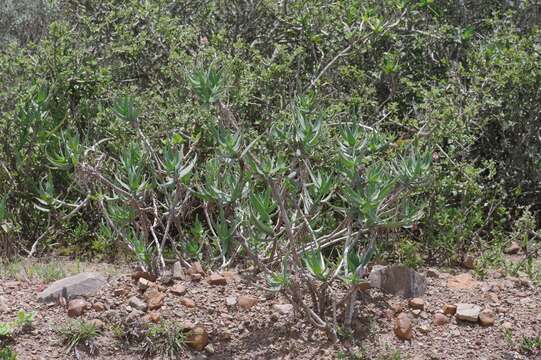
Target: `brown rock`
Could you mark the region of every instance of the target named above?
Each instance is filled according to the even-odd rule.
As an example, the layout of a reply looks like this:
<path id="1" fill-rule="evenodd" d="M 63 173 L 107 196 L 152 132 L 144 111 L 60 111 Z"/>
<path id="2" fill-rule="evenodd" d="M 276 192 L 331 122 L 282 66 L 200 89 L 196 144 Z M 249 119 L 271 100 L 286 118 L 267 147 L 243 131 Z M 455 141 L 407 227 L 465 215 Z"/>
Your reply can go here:
<path id="1" fill-rule="evenodd" d="M 400 303 L 395 303 L 391 305 L 391 309 L 392 309 L 395 315 L 396 315 L 402 312 L 403 310 L 403 305 Z"/>
<path id="2" fill-rule="evenodd" d="M 510 245 L 504 250 L 504 253 L 507 254 L 511 255 L 516 254 L 521 250 L 521 246 L 517 243 L 518 242 L 512 241 Z"/>
<path id="3" fill-rule="evenodd" d="M 496 315 L 494 311 L 490 309 L 485 309 L 479 313 L 479 321 L 482 326 L 490 326 L 494 325 L 496 319 Z"/>
<path id="4" fill-rule="evenodd" d="M 452 316 L 455 315 L 457 309 L 456 305 L 448 304 L 444 304 L 443 308 L 443 312 L 444 314 Z"/>
<path id="5" fill-rule="evenodd" d="M 394 331 L 395 334 L 399 339 L 404 340 L 411 340 L 412 338 L 412 323 L 410 319 L 407 314 L 403 313 L 401 313 L 397 318 L 395 322 Z"/>
<path id="6" fill-rule="evenodd" d="M 463 262 L 463 266 L 468 269 L 474 269 L 476 264 L 476 260 L 474 256 L 472 255 L 466 255 L 464 258 Z"/>
<path id="7" fill-rule="evenodd" d="M 208 335 L 206 331 L 203 327 L 198 326 L 191 330 L 187 338 L 187 343 L 194 349 L 198 351 L 202 351 L 208 343 Z"/>
<path id="8" fill-rule="evenodd" d="M 186 289 L 183 285 L 179 284 L 175 284 L 170 290 L 171 293 L 175 295 L 181 296 L 185 294 L 186 293 Z"/>
<path id="9" fill-rule="evenodd" d="M 156 288 L 155 287 L 151 287 L 146 290 L 144 294 L 144 298 L 148 306 L 149 310 L 154 310 L 158 309 L 163 305 L 164 301 L 165 295 Z"/>
<path id="10" fill-rule="evenodd" d="M 190 275 L 197 274 L 199 274 L 203 276 L 205 275 L 205 272 L 203 268 L 199 262 L 194 262 L 191 266 L 187 271 Z"/>
<path id="11" fill-rule="evenodd" d="M 412 309 L 416 309 L 423 310 L 424 308 L 424 300 L 421 298 L 414 298 L 409 300 L 409 305 Z"/>
<path id="12" fill-rule="evenodd" d="M 229 271 L 224 271 L 222 274 L 226 279 L 229 282 L 239 281 L 241 279 L 237 272 Z"/>
<path id="13" fill-rule="evenodd" d="M 105 323 L 99 319 L 93 319 L 88 322 L 92 324 L 93 324 L 97 330 L 101 330 L 105 327 Z"/>
<path id="14" fill-rule="evenodd" d="M 246 310 L 250 309 L 258 303 L 258 299 L 254 297 L 241 295 L 241 296 L 238 297 L 238 303 L 240 307 Z"/>
<path id="15" fill-rule="evenodd" d="M 433 323 L 438 326 L 441 326 L 446 324 L 450 321 L 449 320 L 445 315 L 440 313 L 436 313 L 434 316 Z"/>
<path id="16" fill-rule="evenodd" d="M 138 285 L 139 289 L 144 291 L 150 287 L 155 285 L 154 283 L 142 277 L 138 279 Z"/>
<path id="17" fill-rule="evenodd" d="M 197 282 L 201 281 L 202 277 L 202 275 L 200 274 L 191 274 L 191 279 L 193 282 Z"/>
<path id="18" fill-rule="evenodd" d="M 160 323 L 161 319 L 160 313 L 153 311 L 144 316 L 144 320 L 147 321 L 149 321 L 158 324 Z"/>
<path id="19" fill-rule="evenodd" d="M 208 280 L 208 283 L 211 285 L 220 285 L 222 286 L 227 284 L 227 282 L 226 278 L 219 274 L 218 274 L 212 273 L 214 274 L 211 274 Z"/>
<path id="20" fill-rule="evenodd" d="M 80 316 L 84 313 L 89 304 L 83 299 L 74 299 L 68 302 L 68 316 L 72 318 Z"/>
<path id="21" fill-rule="evenodd" d="M 143 271 L 137 271 L 133 273 L 132 273 L 131 277 L 136 281 L 137 281 L 141 278 L 143 278 L 151 282 L 155 282 L 156 280 L 156 276 L 149 272 Z"/>
<path id="22" fill-rule="evenodd" d="M 101 312 L 105 310 L 105 305 L 101 302 L 97 302 L 93 304 L 92 309 L 97 312 Z"/>
<path id="23" fill-rule="evenodd" d="M 186 307 L 190 308 L 194 308 L 196 306 L 195 301 L 189 298 L 181 298 L 180 301 L 181 304 Z"/>
<path id="24" fill-rule="evenodd" d="M 471 274 L 467 273 L 464 273 L 448 278 L 447 283 L 447 287 L 453 289 L 471 289 L 479 285 L 479 283 L 473 278 Z"/>

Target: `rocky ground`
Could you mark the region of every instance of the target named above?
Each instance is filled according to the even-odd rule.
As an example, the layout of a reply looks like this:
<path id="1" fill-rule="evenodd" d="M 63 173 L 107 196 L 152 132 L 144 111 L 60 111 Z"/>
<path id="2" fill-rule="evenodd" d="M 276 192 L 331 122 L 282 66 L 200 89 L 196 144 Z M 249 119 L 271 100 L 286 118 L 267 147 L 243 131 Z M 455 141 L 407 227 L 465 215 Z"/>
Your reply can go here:
<path id="1" fill-rule="evenodd" d="M 134 273 L 121 269 L 99 275 L 83 273 L 78 279 L 83 285 L 63 290 L 59 299 L 55 299 L 54 289 L 37 280 L 19 279 L 6 275 L 0 281 L 0 323 L 12 322 L 20 309 L 35 314 L 32 329 L 17 332 L 10 343 L 20 359 L 85 359 L 90 357 L 82 347 L 67 350 L 58 331 L 73 318 L 91 320 L 100 331 L 94 345 L 96 359 L 143 359 L 140 340 L 129 341 L 130 327 L 172 323 L 185 328 L 186 344 L 178 359 L 466 359 L 541 359 L 535 344 L 528 349 L 524 345 L 525 340 L 541 336 L 540 289 L 525 277 L 507 277 L 494 270 L 484 280 L 477 279 L 472 271 L 461 268 L 446 270 L 430 268 L 419 270 L 425 282 L 424 295 L 409 299 L 385 293 L 378 288 L 367 289 L 360 300 L 354 335 L 340 344 L 330 344 L 322 334 L 303 321 L 279 295 L 273 296 L 260 288 L 264 280 L 250 272 L 230 271 L 219 273 L 206 273 L 195 264 L 192 272 L 178 268 L 168 277 L 156 281 L 144 273 Z M 70 292 L 86 291 L 94 287 L 99 288 L 96 294 L 68 300 Z"/>

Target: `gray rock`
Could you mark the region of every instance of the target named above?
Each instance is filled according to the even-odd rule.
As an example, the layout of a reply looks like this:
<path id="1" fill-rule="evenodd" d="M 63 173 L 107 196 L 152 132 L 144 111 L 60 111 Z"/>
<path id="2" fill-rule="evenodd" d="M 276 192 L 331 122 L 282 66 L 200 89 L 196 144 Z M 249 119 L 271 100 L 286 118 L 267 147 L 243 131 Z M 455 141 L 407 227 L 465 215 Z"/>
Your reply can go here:
<path id="1" fill-rule="evenodd" d="M 180 280 L 184 280 L 185 278 L 185 274 L 182 266 L 180 262 L 178 261 L 174 263 L 173 268 L 173 279 Z"/>
<path id="2" fill-rule="evenodd" d="M 106 284 L 106 280 L 104 276 L 98 273 L 90 272 L 85 272 L 77 275 L 65 278 L 54 282 L 50 285 L 38 295 L 38 300 L 45 302 L 53 301 L 61 297 L 68 299 L 80 296 L 85 296 L 94 295 Z"/>
<path id="3" fill-rule="evenodd" d="M 426 282 L 425 277 L 411 268 L 401 265 L 394 265 L 392 266 L 374 266 L 369 276 L 369 280 L 371 287 L 380 288 L 382 291 L 407 298 L 418 297 L 424 295 L 426 288 Z"/>
<path id="4" fill-rule="evenodd" d="M 0 296 L 0 313 L 5 313 L 9 312 L 9 308 L 7 304 L 7 302 L 4 297 Z"/>
<path id="5" fill-rule="evenodd" d="M 478 321 L 479 314 L 481 310 L 480 306 L 473 304 L 472 304 L 461 303 L 457 304 L 456 318 L 459 320 L 474 322 Z"/>
<path id="6" fill-rule="evenodd" d="M 147 310 L 147 304 L 141 299 L 135 296 L 134 296 L 129 299 L 129 305 L 133 308 L 139 311 L 143 311 L 143 312 Z"/>
<path id="7" fill-rule="evenodd" d="M 291 304 L 274 304 L 273 307 L 273 309 L 277 312 L 281 314 L 289 314 L 293 309 L 293 305 Z"/>

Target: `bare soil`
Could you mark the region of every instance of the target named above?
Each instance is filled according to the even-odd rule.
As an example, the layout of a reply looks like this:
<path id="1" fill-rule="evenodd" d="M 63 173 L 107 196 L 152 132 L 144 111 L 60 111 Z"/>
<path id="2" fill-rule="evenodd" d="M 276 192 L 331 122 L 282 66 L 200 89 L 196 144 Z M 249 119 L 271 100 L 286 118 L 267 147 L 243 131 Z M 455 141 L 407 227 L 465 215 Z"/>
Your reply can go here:
<path id="1" fill-rule="evenodd" d="M 170 286 L 160 288 L 166 295 L 164 304 L 158 311 L 162 321 L 190 323 L 203 326 L 209 334 L 209 344 L 202 353 L 188 348 L 178 359 L 457 359 L 541 359 L 541 354 L 523 351 L 521 345 L 524 338 L 541 336 L 541 290 L 526 279 L 505 277 L 496 271 L 465 289 L 450 288 L 447 283 L 450 277 L 468 271 L 464 269 L 439 270 L 430 269 L 431 277 L 427 277 L 427 290 L 424 297 L 425 309 L 417 314 L 408 307 L 408 300 L 384 294 L 376 289 L 367 290 L 358 302 L 354 334 L 339 344 L 329 343 L 321 332 L 315 330 L 294 312 L 282 315 L 272 305 L 286 303 L 279 295 L 273 296 L 261 288 L 264 280 L 249 272 L 235 272 L 224 286 L 210 285 L 204 277 L 200 282 L 174 281 L 186 287 L 186 295 L 179 296 L 169 292 Z M 43 304 L 37 301 L 37 294 L 47 285 L 36 280 L 17 280 L 4 276 L 0 281 L 0 293 L 9 308 L 7 312 L 0 311 L 0 322 L 12 321 L 19 310 L 35 313 L 34 328 L 29 332 L 17 335 L 10 346 L 17 351 L 18 359 L 84 359 L 91 358 L 84 351 L 68 353 L 57 331 L 69 318 L 64 304 Z M 141 293 L 125 268 L 115 272 L 108 271 L 108 285 L 97 295 L 87 299 L 90 303 L 103 302 L 108 309 L 99 313 L 91 309 L 81 317 L 88 320 L 99 319 L 105 323 L 105 327 L 97 339 L 98 353 L 94 359 L 139 359 L 143 357 L 135 344 L 128 346 L 115 337 L 113 317 L 125 318 L 129 312 L 128 298 Z M 484 327 L 476 323 L 463 323 L 450 316 L 448 324 L 439 326 L 433 323 L 434 314 L 441 311 L 444 304 L 453 304 L 462 302 L 473 303 L 498 312 L 494 326 Z M 402 305 L 403 311 L 411 315 L 414 335 L 412 341 L 402 341 L 395 336 L 393 329 L 398 305 Z M 226 297 L 248 295 L 258 298 L 258 303 L 248 310 L 226 304 Z M 193 299 L 196 306 L 190 309 L 180 303 L 183 297 Z"/>

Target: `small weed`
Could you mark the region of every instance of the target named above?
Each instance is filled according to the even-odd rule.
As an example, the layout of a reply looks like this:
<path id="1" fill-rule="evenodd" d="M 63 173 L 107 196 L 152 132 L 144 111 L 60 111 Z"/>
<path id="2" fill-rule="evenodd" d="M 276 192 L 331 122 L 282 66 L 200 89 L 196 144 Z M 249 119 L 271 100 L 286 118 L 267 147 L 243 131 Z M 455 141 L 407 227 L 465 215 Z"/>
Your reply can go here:
<path id="1" fill-rule="evenodd" d="M 69 322 L 58 331 L 62 337 L 63 341 L 67 348 L 67 352 L 71 351 L 76 347 L 80 346 L 91 355 L 97 354 L 97 349 L 94 341 L 98 334 L 98 332 L 94 324 L 81 320 Z"/>
<path id="2" fill-rule="evenodd" d="M 13 350 L 8 346 L 1 349 L 0 350 L 0 360 L 16 360 L 17 358 L 15 351 Z"/>
<path id="3" fill-rule="evenodd" d="M 159 355 L 165 358 L 175 359 L 179 357 L 183 350 L 186 342 L 186 335 L 181 328 L 172 323 L 162 323 L 164 324 L 150 326 L 147 331 L 142 342 L 142 347 L 144 356 L 152 356 Z"/>
<path id="4" fill-rule="evenodd" d="M 503 332 L 503 337 L 507 344 L 509 345 L 513 345 L 514 343 L 513 344 L 512 330 L 510 329 L 504 329 Z"/>
<path id="5" fill-rule="evenodd" d="M 24 331 L 30 330 L 32 328 L 35 315 L 34 313 L 28 313 L 22 310 L 17 313 L 17 318 L 15 321 L 15 326 L 19 328 Z"/>
<path id="6" fill-rule="evenodd" d="M 523 352 L 528 353 L 536 353 L 541 350 L 541 337 L 537 336 L 538 337 L 524 337 L 521 344 L 521 348 Z"/>

